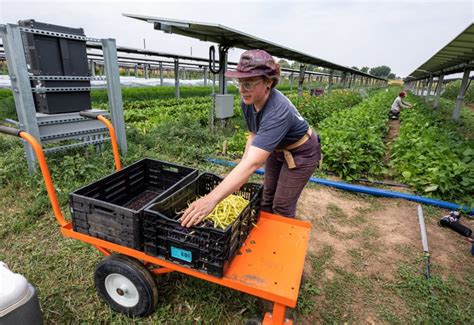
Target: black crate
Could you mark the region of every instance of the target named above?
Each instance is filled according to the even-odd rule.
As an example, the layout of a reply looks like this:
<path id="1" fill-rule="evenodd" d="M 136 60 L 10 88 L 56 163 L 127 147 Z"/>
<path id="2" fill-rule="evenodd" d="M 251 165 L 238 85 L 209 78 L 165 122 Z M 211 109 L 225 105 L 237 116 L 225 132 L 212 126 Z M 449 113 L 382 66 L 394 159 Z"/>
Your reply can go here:
<path id="1" fill-rule="evenodd" d="M 235 194 L 239 195 L 250 201 L 249 205 L 244 209 L 235 221 L 224 230 L 203 224 L 187 228 L 182 227 L 177 219 L 182 215 L 177 213 L 181 211 L 200 196 L 204 196 L 214 189 L 223 179 L 211 173 L 205 173 L 166 199 L 151 205 L 145 209 L 143 217 L 143 230 L 144 250 L 147 254 L 159 257 L 196 269 L 203 271 L 213 276 L 222 277 L 240 247 L 247 237 L 254 224 L 258 221 L 261 196 L 263 185 L 252 183 L 245 184 Z"/>
<path id="2" fill-rule="evenodd" d="M 70 205 L 74 230 L 82 233 L 114 243 L 140 250 L 142 249 L 141 228 L 141 218 L 144 208 L 151 203 L 164 199 L 190 182 L 197 177 L 198 171 L 194 169 L 160 161 L 146 158 L 100 180 L 84 187 L 70 194 Z"/>
<path id="3" fill-rule="evenodd" d="M 21 32 L 25 53 L 26 60 L 29 67 L 29 72 L 36 76 L 90 76 L 89 72 L 85 40 L 73 39 L 61 37 L 57 35 L 36 34 L 27 32 Z M 91 109 L 91 104 L 90 91 L 73 91 L 69 92 L 58 92 L 34 93 L 34 99 L 36 111 L 47 114 L 72 112 Z M 43 23 L 31 19 L 27 20 L 19 21 L 19 26 L 51 32 L 81 36 L 85 36 L 83 28 L 72 28 Z M 38 87 L 45 88 L 58 87 L 91 87 L 90 80 L 82 81 L 46 81 L 32 80 L 31 85 L 33 88 Z"/>

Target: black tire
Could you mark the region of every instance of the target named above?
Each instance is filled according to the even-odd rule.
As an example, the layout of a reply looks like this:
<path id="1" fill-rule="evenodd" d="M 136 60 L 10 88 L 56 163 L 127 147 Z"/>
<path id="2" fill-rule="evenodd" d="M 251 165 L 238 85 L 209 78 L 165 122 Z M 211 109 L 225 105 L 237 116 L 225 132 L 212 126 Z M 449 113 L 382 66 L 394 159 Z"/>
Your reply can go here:
<path id="1" fill-rule="evenodd" d="M 143 317 L 149 315 L 155 310 L 158 298 L 158 291 L 155 279 L 146 267 L 136 259 L 123 255 L 118 254 L 105 257 L 96 267 L 94 277 L 97 293 L 114 310 L 125 314 L 132 317 Z"/>

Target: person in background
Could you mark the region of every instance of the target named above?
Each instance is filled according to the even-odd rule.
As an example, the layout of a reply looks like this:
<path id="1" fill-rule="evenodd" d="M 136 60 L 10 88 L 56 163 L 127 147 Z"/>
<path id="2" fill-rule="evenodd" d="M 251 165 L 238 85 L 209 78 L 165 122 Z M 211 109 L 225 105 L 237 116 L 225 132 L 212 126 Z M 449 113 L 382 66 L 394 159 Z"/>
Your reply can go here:
<path id="1" fill-rule="evenodd" d="M 181 225 L 187 227 L 198 224 L 209 214 L 219 202 L 240 188 L 261 165 L 265 163 L 264 187 L 261 210 L 287 217 L 294 218 L 297 202 L 304 187 L 318 165 L 321 155 L 321 150 L 319 138 L 311 129 L 288 98 L 275 88 L 279 81 L 280 73 L 280 67 L 269 53 L 263 50 L 247 50 L 241 56 L 236 71 L 226 71 L 225 77 L 235 78 L 241 97 L 241 106 L 249 134 L 243 156 L 239 163 L 212 192 L 192 203 L 186 210 L 181 218 Z"/>
<path id="2" fill-rule="evenodd" d="M 403 99 L 406 95 L 406 93 L 405 91 L 401 91 L 394 101 L 391 107 L 390 113 L 393 117 L 398 118 L 400 111 L 403 108 L 407 108 L 412 107 L 412 104 L 407 102 L 404 102 Z"/>

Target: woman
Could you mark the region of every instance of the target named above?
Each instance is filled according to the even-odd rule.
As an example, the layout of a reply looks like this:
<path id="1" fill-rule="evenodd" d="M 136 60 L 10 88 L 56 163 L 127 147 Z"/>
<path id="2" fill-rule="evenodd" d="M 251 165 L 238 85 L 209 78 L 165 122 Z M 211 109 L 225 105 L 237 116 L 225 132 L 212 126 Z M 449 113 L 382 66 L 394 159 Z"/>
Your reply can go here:
<path id="1" fill-rule="evenodd" d="M 199 223 L 210 213 L 219 202 L 240 188 L 261 165 L 265 162 L 265 172 L 264 187 L 261 210 L 288 217 L 294 218 L 298 199 L 304 187 L 317 166 L 321 156 L 319 139 L 311 130 L 308 124 L 300 115 L 290 100 L 275 88 L 279 80 L 280 72 L 280 67 L 268 52 L 261 50 L 248 50 L 241 55 L 236 71 L 226 71 L 225 76 L 236 79 L 242 99 L 241 105 L 249 133 L 243 157 L 240 162 L 212 192 L 192 203 L 182 216 L 182 226 L 190 227 Z"/>
<path id="2" fill-rule="evenodd" d="M 412 107 L 412 104 L 408 103 L 403 101 L 403 99 L 406 95 L 406 92 L 403 91 L 399 93 L 399 94 L 394 101 L 391 107 L 390 114 L 396 118 L 398 118 L 400 111 L 403 108 L 407 108 Z"/>

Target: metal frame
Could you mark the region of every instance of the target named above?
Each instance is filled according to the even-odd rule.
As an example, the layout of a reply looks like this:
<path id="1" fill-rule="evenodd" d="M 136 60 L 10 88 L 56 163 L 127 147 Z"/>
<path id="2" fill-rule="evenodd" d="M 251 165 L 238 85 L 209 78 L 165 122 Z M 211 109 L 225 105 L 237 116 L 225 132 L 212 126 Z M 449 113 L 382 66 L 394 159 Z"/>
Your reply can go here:
<path id="1" fill-rule="evenodd" d="M 96 145 L 108 141 L 107 129 L 93 121 L 80 117 L 78 112 L 61 114 L 42 114 L 36 112 L 32 93 L 40 92 L 89 91 L 92 87 L 71 87 L 37 88 L 32 89 L 30 80 L 106 80 L 109 99 L 109 106 L 117 138 L 123 154 L 127 151 L 120 82 L 119 78 L 115 40 L 111 39 L 105 39 L 101 40 L 80 36 L 20 27 L 14 24 L 0 25 L 0 35 L 2 39 L 17 113 L 19 121 L 18 125 L 20 129 L 25 131 L 41 142 L 47 142 L 71 139 L 79 139 L 80 143 L 64 145 L 52 146 L 44 151 L 49 153 L 92 144 Z M 85 40 L 91 42 L 101 42 L 104 54 L 106 78 L 94 76 L 95 66 L 91 61 L 92 77 L 62 76 L 29 76 L 21 32 L 26 32 L 64 38 Z M 31 174 L 37 170 L 34 152 L 30 145 L 24 142 L 24 147 L 28 168 Z"/>

